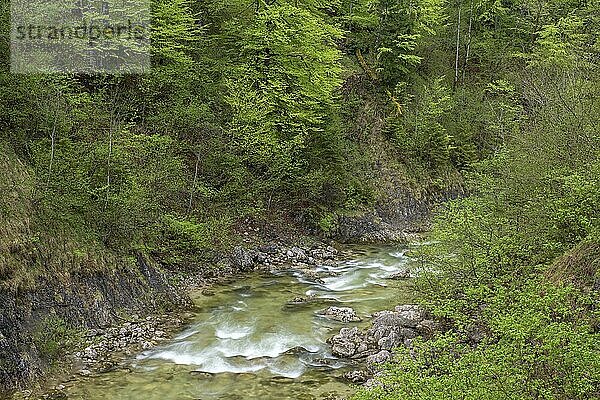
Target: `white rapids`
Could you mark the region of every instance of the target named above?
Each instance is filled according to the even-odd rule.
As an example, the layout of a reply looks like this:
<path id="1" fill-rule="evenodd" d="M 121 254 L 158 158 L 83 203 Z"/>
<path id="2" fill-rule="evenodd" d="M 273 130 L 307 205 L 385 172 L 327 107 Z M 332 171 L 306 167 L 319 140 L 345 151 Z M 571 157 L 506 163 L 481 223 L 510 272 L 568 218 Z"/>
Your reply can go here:
<path id="1" fill-rule="evenodd" d="M 318 311 L 325 307 L 325 303 L 316 301 L 314 309 L 300 315 L 281 307 L 281 303 L 274 302 L 269 294 L 281 285 L 302 290 L 304 296 L 327 301 L 356 304 L 360 311 L 360 303 L 382 299 L 386 296 L 357 296 L 356 291 L 362 289 L 369 293 L 373 287 L 386 287 L 390 282 L 389 277 L 405 268 L 408 261 L 404 251 L 389 251 L 384 259 L 359 258 L 332 266 L 317 267 L 317 272 L 323 277 L 318 280 L 312 279 L 293 269 L 257 286 L 249 286 L 240 281 L 228 293 L 235 295 L 228 303 L 219 305 L 202 313 L 198 321 L 169 343 L 154 350 L 143 353 L 138 358 L 139 363 L 148 360 L 162 360 L 181 365 L 193 366 L 195 371 L 214 374 L 225 373 L 253 373 L 264 370 L 273 375 L 291 378 L 300 377 L 307 368 L 320 366 L 339 367 L 345 364 L 334 359 L 325 342 L 336 323 L 318 317 Z"/>

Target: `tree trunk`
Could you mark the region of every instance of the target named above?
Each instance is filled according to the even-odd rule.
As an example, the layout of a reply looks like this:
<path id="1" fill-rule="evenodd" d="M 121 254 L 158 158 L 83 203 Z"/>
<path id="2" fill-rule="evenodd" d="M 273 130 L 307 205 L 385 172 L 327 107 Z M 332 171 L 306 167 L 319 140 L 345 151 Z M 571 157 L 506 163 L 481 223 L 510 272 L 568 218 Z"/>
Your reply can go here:
<path id="1" fill-rule="evenodd" d="M 468 28 L 468 37 L 467 41 L 465 58 L 463 66 L 462 77 L 462 83 L 464 86 L 466 71 L 470 55 L 470 48 L 472 40 L 472 33 L 473 11 L 473 0 L 471 0 L 470 5 L 469 25 Z"/>
<path id="2" fill-rule="evenodd" d="M 453 86 L 453 91 L 456 90 L 457 85 L 459 77 L 459 65 L 460 43 L 460 38 L 461 16 L 461 5 L 459 2 L 458 7 L 458 14 L 457 31 L 456 46 L 455 69 L 455 76 Z"/>

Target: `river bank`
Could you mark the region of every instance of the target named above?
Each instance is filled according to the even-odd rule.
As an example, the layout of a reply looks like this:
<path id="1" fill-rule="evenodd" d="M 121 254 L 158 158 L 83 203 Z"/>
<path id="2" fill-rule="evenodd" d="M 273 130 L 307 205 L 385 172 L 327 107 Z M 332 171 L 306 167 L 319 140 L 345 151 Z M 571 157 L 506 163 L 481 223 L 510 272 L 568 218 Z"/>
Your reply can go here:
<path id="1" fill-rule="evenodd" d="M 293 264 L 309 277 L 313 273 L 316 266 L 335 263 L 346 256 L 338 252 L 339 243 L 384 243 L 407 242 L 427 226 L 425 212 L 444 198 L 415 197 L 405 205 L 386 212 L 380 207 L 372 211 L 337 217 L 334 230 L 325 238 L 315 236 L 315 232 L 300 228 L 304 223 L 268 223 L 245 220 L 236 228 L 237 244 L 226 251 L 211 251 L 199 262 L 174 266 L 171 270 L 153 260 L 150 256 L 139 253 L 125 264 L 112 262 L 115 268 L 93 272 L 91 276 L 84 273 L 66 274 L 57 269 L 58 282 L 48 279 L 36 282 L 35 288 L 22 291 L 0 288 L 0 296 L 8 306 L 0 311 L 0 351 L 0 380 L 7 396 L 15 390 L 25 388 L 32 390 L 33 395 L 40 391 L 34 387 L 48 387 L 48 377 L 71 375 L 109 369 L 120 362 L 113 360 L 112 354 L 125 355 L 159 344 L 187 321 L 186 315 L 194 306 L 187 294 L 194 291 L 210 293 L 213 285 L 234 281 L 247 272 L 274 270 Z M 42 349 L 49 341 L 52 352 L 49 356 Z M 406 275 L 404 271 L 400 271 L 399 277 Z M 154 333 L 163 331 L 165 336 Z"/>
<path id="2" fill-rule="evenodd" d="M 177 343 L 185 343 L 185 339 L 173 337 L 173 333 L 179 332 L 179 337 L 189 331 L 196 324 L 205 324 L 216 319 L 221 322 L 216 325 L 217 335 L 238 336 L 230 325 L 229 315 L 246 321 L 246 317 L 258 316 L 259 320 L 251 323 L 243 322 L 243 326 L 262 326 L 261 319 L 270 320 L 271 316 L 262 316 L 266 308 L 275 307 L 269 314 L 281 315 L 283 319 L 293 315 L 298 321 L 305 320 L 283 336 L 288 344 L 281 347 L 281 354 L 271 360 L 279 360 L 276 367 L 262 357 L 269 335 L 268 330 L 249 340 L 245 352 L 255 353 L 257 358 L 250 356 L 251 364 L 247 373 L 262 375 L 261 368 L 275 368 L 275 378 L 282 373 L 284 378 L 298 368 L 308 368 L 307 375 L 291 385 L 289 390 L 299 390 L 299 385 L 311 376 L 315 379 L 326 381 L 325 387 L 337 387 L 339 391 L 346 387 L 348 381 L 342 376 L 352 370 L 351 362 L 338 373 L 330 373 L 324 374 L 320 371 L 337 358 L 330 353 L 326 340 L 346 323 L 326 315 L 323 311 L 338 306 L 349 305 L 355 308 L 361 322 L 353 320 L 352 324 L 363 327 L 371 317 L 372 312 L 387 307 L 396 293 L 387 286 L 404 285 L 404 281 L 390 279 L 405 271 L 405 263 L 404 252 L 391 249 L 382 252 L 379 247 L 370 250 L 356 249 L 345 249 L 341 251 L 321 245 L 314 245 L 313 248 L 289 248 L 273 256 L 284 261 L 276 266 L 256 268 L 234 281 L 226 279 L 211 286 L 199 286 L 191 292 L 196 306 L 191 312 L 192 318 L 181 318 L 172 325 L 173 330 L 159 330 L 161 319 L 125 323 L 119 328 L 112 328 L 103 332 L 95 332 L 92 339 L 97 341 L 86 351 L 74 357 L 83 356 L 88 365 L 78 364 L 79 370 L 60 383 L 55 383 L 45 398 L 63 398 L 67 395 L 71 398 L 84 398 L 73 392 L 73 385 L 85 386 L 101 377 L 105 379 L 125 379 L 124 376 L 136 376 L 142 379 L 142 374 L 132 357 L 137 354 L 156 354 L 165 351 L 164 346 L 172 346 Z M 183 366 L 175 368 L 186 372 L 185 377 L 195 370 L 201 372 L 204 368 L 217 373 L 222 367 L 196 365 L 202 357 L 191 355 L 203 353 L 187 349 L 182 355 L 174 358 L 165 365 L 169 370 L 182 362 Z M 326 258 L 319 258 L 312 268 L 305 268 L 302 263 L 296 263 L 298 249 L 303 250 L 308 254 L 324 254 Z M 142 338 L 142 345 L 139 340 L 133 345 L 119 351 L 116 358 L 114 353 L 106 358 L 102 349 L 111 350 L 111 344 L 125 342 L 133 335 L 137 338 Z M 248 311 L 229 311 L 221 308 L 230 303 L 232 295 L 241 296 L 239 300 L 257 302 L 255 306 L 248 302 Z M 321 332 L 314 339 L 309 332 L 300 333 L 312 325 Z M 104 362 L 90 362 L 93 358 L 88 356 L 95 351 L 97 358 L 110 360 L 109 365 Z M 146 338 L 143 332 L 150 332 L 153 340 L 143 348 Z M 272 385 L 272 379 L 264 376 L 260 381 L 266 380 L 262 387 L 266 387 Z M 324 365 L 320 364 L 318 353 L 330 360 Z M 213 380 L 226 379 L 227 373 L 218 377 L 211 374 Z M 300 364 L 294 360 L 295 354 L 302 354 Z M 225 338 L 221 345 L 231 346 L 232 342 Z M 302 350 L 298 353 L 294 350 L 298 345 L 300 349 L 307 348 L 312 351 Z M 228 365 L 233 359 L 227 357 L 222 360 Z M 184 365 L 190 364 L 195 365 L 189 372 Z M 220 305 L 211 312 L 211 304 Z M 182 334 L 180 326 L 188 326 Z M 236 353 L 236 346 L 227 351 Z M 278 300 L 266 300 L 276 295 Z M 316 367 L 310 363 L 316 363 L 322 366 Z M 126 372 L 133 368 L 133 374 Z M 34 398 L 35 394 L 31 394 L 28 398 Z M 286 258 L 288 253 L 293 259 Z M 252 292 L 254 297 L 247 298 Z M 309 357 L 311 361 L 302 358 Z"/>
<path id="3" fill-rule="evenodd" d="M 222 257 L 217 265 L 198 271 L 173 272 L 163 271 L 155 271 L 161 282 L 173 293 L 177 293 L 181 299 L 180 306 L 166 312 L 151 308 L 145 310 L 141 307 L 134 309 L 131 314 L 115 315 L 115 323 L 99 323 L 96 327 L 65 333 L 70 335 L 68 350 L 50 368 L 49 373 L 27 390 L 3 394 L 7 398 L 60 398 L 64 383 L 81 376 L 88 376 L 102 373 L 123 367 L 125 360 L 132 355 L 152 348 L 169 339 L 189 321 L 195 308 L 189 297 L 193 293 L 200 293 L 207 296 L 213 295 L 212 287 L 233 282 L 245 274 L 253 271 L 267 273 L 282 269 L 291 264 L 308 275 L 315 266 L 332 265 L 346 256 L 330 244 L 306 238 L 292 246 L 277 242 L 245 247 L 237 246 L 228 254 Z"/>

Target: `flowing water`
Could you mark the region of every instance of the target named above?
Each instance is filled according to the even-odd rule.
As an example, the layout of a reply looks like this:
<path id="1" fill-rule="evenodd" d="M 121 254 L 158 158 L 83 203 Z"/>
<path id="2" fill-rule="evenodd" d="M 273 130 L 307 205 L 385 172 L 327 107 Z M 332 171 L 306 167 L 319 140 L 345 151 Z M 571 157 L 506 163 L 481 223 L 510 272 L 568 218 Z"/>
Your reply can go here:
<path id="1" fill-rule="evenodd" d="M 292 267 L 272 274 L 260 273 L 250 274 L 234 283 L 215 287 L 211 296 L 194 294 L 197 311 L 193 323 L 173 339 L 132 359 L 127 369 L 82 379 L 67 386 L 68 399 L 166 400 L 175 399 L 308 399 L 336 398 L 351 395 L 353 389 L 339 376 L 353 367 L 330 353 L 326 340 L 345 325 L 320 316 L 320 312 L 332 305 L 353 307 L 364 322 L 346 325 L 368 325 L 369 314 L 410 300 L 410 289 L 407 283 L 389 279 L 392 275 L 405 268 L 410 261 L 402 247 L 351 247 L 351 259 L 334 266 L 324 266 L 317 269 L 321 279 L 310 278 Z M 296 304 L 291 301 L 297 297 L 309 298 L 309 302 Z"/>

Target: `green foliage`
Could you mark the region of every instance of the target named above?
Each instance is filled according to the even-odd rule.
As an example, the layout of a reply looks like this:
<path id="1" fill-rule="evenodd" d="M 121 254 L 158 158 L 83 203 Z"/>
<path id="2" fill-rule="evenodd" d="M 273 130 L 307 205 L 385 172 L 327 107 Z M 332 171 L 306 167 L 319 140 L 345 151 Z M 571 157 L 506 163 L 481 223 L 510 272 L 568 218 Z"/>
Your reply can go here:
<path id="1" fill-rule="evenodd" d="M 442 1 L 436 0 L 424 0 L 412 2 L 393 0 L 363 0 L 358 2 L 352 1 L 342 2 L 341 9 L 344 13 L 341 19 L 342 25 L 350 31 L 348 37 L 348 49 L 353 53 L 359 52 L 364 55 L 372 70 L 383 84 L 391 88 L 411 74 L 423 58 L 417 54 L 416 50 L 420 40 L 424 35 L 434 33 L 443 20 Z"/>
<path id="2" fill-rule="evenodd" d="M 313 168 L 311 156 L 314 151 L 324 151 L 337 136 L 331 117 L 334 112 L 333 103 L 336 89 L 341 84 L 339 62 L 340 54 L 333 43 L 341 34 L 338 30 L 310 12 L 301 8 L 284 4 L 279 6 L 273 5 L 258 13 L 250 25 L 241 32 L 231 32 L 240 36 L 240 59 L 226 82 L 228 94 L 226 100 L 233 113 L 228 129 L 232 135 L 241 161 L 255 184 L 265 186 L 258 189 L 270 198 L 283 187 L 289 187 L 297 177 L 307 173 Z"/>
<path id="3" fill-rule="evenodd" d="M 592 235 L 600 226 L 598 218 L 600 211 L 600 179 L 600 162 L 597 161 L 583 171 L 556 178 L 563 196 L 557 198 L 551 206 L 552 211 L 551 220 L 554 224 L 553 229 L 556 240 L 568 243 L 577 243 Z"/>
<path id="4" fill-rule="evenodd" d="M 78 331 L 68 327 L 64 320 L 55 316 L 50 316 L 43 321 L 35 330 L 33 337 L 34 342 L 41 355 L 48 360 L 54 360 L 59 356 L 65 353 L 69 348 L 77 342 Z"/>
<path id="5" fill-rule="evenodd" d="M 430 86 L 426 86 L 416 99 L 410 115 L 404 115 L 399 118 L 397 117 L 392 120 L 392 137 L 405 163 L 421 163 L 431 170 L 447 167 L 450 161 L 451 153 L 453 149 L 452 140 L 442 123 L 444 115 L 451 109 L 451 98 L 447 89 L 443 86 L 442 79 L 438 79 Z"/>
<path id="6" fill-rule="evenodd" d="M 351 145 L 343 135 L 340 122 L 338 90 L 342 84 L 341 51 L 337 48 L 343 34 L 330 16 L 338 5 L 317 1 L 248 4 L 244 1 L 224 2 L 152 1 L 152 70 L 142 76 L 77 75 L 31 76 L 0 73 L 0 106 L 4 111 L 0 117 L 0 139 L 15 156 L 10 158 L 10 170 L 20 163 L 31 173 L 27 186 L 22 212 L 30 216 L 30 223 L 4 234 L 2 248 L 9 247 L 17 232 L 32 230 L 31 236 L 40 236 L 40 248 L 55 245 L 66 252 L 54 261 L 66 263 L 64 269 L 79 269 L 66 253 L 78 241 L 82 242 L 81 259 L 94 259 L 88 250 L 101 248 L 120 256 L 139 250 L 152 252 L 163 261 L 181 264 L 189 253 L 227 245 L 234 231 L 230 227 L 243 217 L 284 209 L 297 213 L 308 207 L 321 207 L 327 212 L 364 201 L 366 186 L 350 182 L 353 170 L 344 166 L 344 154 Z M 33 269 L 44 268 L 27 255 L 20 262 Z M 13 210 L 12 204 L 2 198 L 0 208 Z M 8 17 L 8 2 L 2 2 L 3 18 Z M 101 257 L 98 263 L 89 261 L 89 267 L 114 259 Z M 2 55 L 8 62 L 8 47 L 3 46 Z M 23 240 L 22 246 L 28 250 L 32 247 Z M 10 269 L 17 262 L 10 256 Z"/>
<path id="7" fill-rule="evenodd" d="M 337 217 L 336 215 L 332 213 L 328 213 L 319 219 L 318 225 L 322 232 L 329 233 L 334 231 L 337 225 Z"/>
<path id="8" fill-rule="evenodd" d="M 600 148 L 599 11 L 597 1 L 475 0 L 462 2 L 379 0 L 283 0 L 278 2 L 159 0 L 152 1 L 153 70 L 144 76 L 63 75 L 45 76 L 0 74 L 0 167 L 0 283 L 24 287 L 38 275 L 108 268 L 140 250 L 173 268 L 201 262 L 203 253 L 231 244 L 235 224 L 247 216 L 269 217 L 280 210 L 302 215 L 327 235 L 337 230 L 338 216 L 372 206 L 383 189 L 376 187 L 373 168 L 415 182 L 418 187 L 446 188 L 444 180 L 460 171 L 468 178 L 470 197 L 448 203 L 437 215 L 429 244 L 415 254 L 427 268 L 417 283 L 425 305 L 448 326 L 449 332 L 429 342 L 417 343 L 414 353 L 403 353 L 385 369 L 382 388 L 360 391 L 357 398 L 424 398 L 573 399 L 598 398 L 598 321 L 595 252 L 600 230 Z M 37 332 L 37 345 L 48 357 L 58 353 L 69 330 L 62 321 L 50 318 Z M 0 1 L 2 36 L 0 55 L 8 65 L 8 1 Z M 472 337 L 474 330 L 483 338 L 475 347 Z"/>
<path id="9" fill-rule="evenodd" d="M 165 215 L 162 219 L 162 225 L 160 243 L 161 247 L 153 250 L 154 253 L 161 256 L 161 260 L 171 267 L 179 266 L 184 267 L 203 251 L 211 249 L 215 247 L 221 247 L 227 243 L 231 222 L 228 218 L 212 219 L 202 222 L 198 222 L 191 218 L 186 218 L 173 215 Z"/>
<path id="10" fill-rule="evenodd" d="M 194 49 L 194 42 L 200 40 L 203 31 L 197 28 L 196 20 L 190 0 L 157 0 L 152 2 L 152 12 L 153 18 L 151 39 L 155 65 L 164 65 L 170 63 L 179 64 L 191 64 L 193 61 L 191 54 Z"/>
<path id="11" fill-rule="evenodd" d="M 596 354 L 600 341 L 600 335 L 591 333 L 589 308 L 593 303 L 592 299 L 567 286 L 560 287 L 537 281 L 532 281 L 522 288 L 500 289 L 493 293 L 487 293 L 488 302 L 483 312 L 488 331 L 486 340 L 477 347 L 470 346 L 461 336 L 454 333 L 447 333 L 427 342 L 416 342 L 414 351 L 401 350 L 393 363 L 386 369 L 381 388 L 370 391 L 363 390 L 354 398 L 361 399 L 402 399 L 414 397 L 425 399 L 451 399 L 455 398 L 476 399 L 586 399 L 597 398 L 600 361 Z"/>
<path id="12" fill-rule="evenodd" d="M 422 303 L 445 324 L 448 331 L 431 341 L 417 342 L 413 350 L 400 350 L 396 360 L 384 368 L 381 387 L 360 391 L 355 398 L 400 399 L 410 398 L 437 399 L 593 399 L 600 398 L 598 310 L 597 267 L 597 241 L 599 226 L 600 188 L 598 118 L 598 89 L 600 85 L 595 45 L 597 36 L 588 29 L 598 21 L 592 16 L 598 5 L 563 2 L 472 3 L 471 63 L 480 69 L 476 80 L 465 80 L 459 72 L 473 73 L 466 62 L 457 70 L 459 78 L 452 95 L 453 105 L 437 124 L 450 132 L 465 132 L 459 143 L 472 140 L 478 155 L 470 159 L 469 197 L 451 202 L 438 211 L 428 243 L 414 253 L 425 268 L 417 283 Z M 396 120 L 396 132 L 405 133 L 409 118 L 402 116 Z M 458 27 L 464 38 L 464 5 L 460 5 L 463 20 L 454 19 L 454 33 Z M 502 41 L 505 51 L 499 52 L 490 45 Z M 499 65 L 509 59 L 513 63 L 510 71 Z M 459 44 L 459 56 L 464 58 L 466 49 Z M 532 15 L 521 13 L 523 8 L 537 11 Z M 413 143 L 402 151 L 419 147 Z"/>

